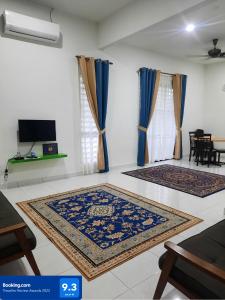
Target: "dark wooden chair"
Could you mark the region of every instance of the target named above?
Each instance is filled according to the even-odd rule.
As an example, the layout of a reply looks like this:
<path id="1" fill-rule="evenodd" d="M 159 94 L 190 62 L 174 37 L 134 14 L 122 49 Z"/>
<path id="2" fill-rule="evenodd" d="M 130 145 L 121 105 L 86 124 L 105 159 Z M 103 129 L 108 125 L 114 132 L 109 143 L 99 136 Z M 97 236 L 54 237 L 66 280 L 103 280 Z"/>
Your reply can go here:
<path id="1" fill-rule="evenodd" d="M 168 282 L 184 294 L 191 299 L 225 299 L 225 261 L 224 257 L 225 249 L 225 219 L 200 233 L 182 242 L 177 245 L 171 242 L 166 242 L 165 245 L 167 252 L 162 255 L 159 260 L 159 266 L 161 269 L 161 274 L 154 295 L 154 299 L 160 299 L 167 283 Z"/>
<path id="2" fill-rule="evenodd" d="M 9 202 L 5 196 L 0 192 L 0 266 L 14 260 L 18 259 L 24 256 L 26 257 L 35 275 L 40 275 L 40 272 L 33 255 L 32 251 L 36 246 L 36 239 L 34 235 L 27 225 L 15 209 Z"/>
<path id="3" fill-rule="evenodd" d="M 225 154 L 225 149 L 215 149 L 218 155 L 218 157 L 217 161 L 218 165 L 224 165 L 225 163 L 225 162 L 221 162 L 221 154 Z"/>
<path id="4" fill-rule="evenodd" d="M 202 137 L 202 138 L 207 139 L 211 141 L 212 135 L 211 133 L 204 133 Z"/>
<path id="5" fill-rule="evenodd" d="M 217 164 L 216 161 L 217 153 L 213 146 L 213 142 L 211 140 L 211 134 L 208 134 L 208 136 L 204 135 L 205 136 L 196 140 L 196 162 L 198 167 L 199 162 L 202 164 L 207 164 L 209 168 L 210 163 Z"/>
<path id="6" fill-rule="evenodd" d="M 195 135 L 195 131 L 191 131 L 190 133 L 189 131 L 189 136 L 190 148 L 189 157 L 189 161 L 191 161 L 191 157 L 194 156 L 195 156 L 196 150 L 196 144 L 194 139 Z"/>
<path id="7" fill-rule="evenodd" d="M 199 138 L 197 137 L 203 137 L 204 133 L 204 130 L 202 129 L 196 129 L 195 132 L 195 137 Z"/>
<path id="8" fill-rule="evenodd" d="M 191 157 L 194 156 L 195 156 L 196 152 L 196 138 L 205 138 L 203 137 L 208 138 L 210 135 L 210 140 L 211 138 L 211 134 L 205 133 L 207 134 L 205 134 L 203 129 L 197 129 L 197 130 L 189 132 L 190 151 L 189 154 L 189 161 L 191 161 Z"/>

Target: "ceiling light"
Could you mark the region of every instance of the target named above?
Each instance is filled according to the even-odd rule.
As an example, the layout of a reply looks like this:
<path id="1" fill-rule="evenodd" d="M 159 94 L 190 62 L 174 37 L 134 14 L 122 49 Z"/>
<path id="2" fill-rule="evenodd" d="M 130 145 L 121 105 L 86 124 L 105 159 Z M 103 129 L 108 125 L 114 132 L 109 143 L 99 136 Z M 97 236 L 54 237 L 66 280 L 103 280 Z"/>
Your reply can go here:
<path id="1" fill-rule="evenodd" d="M 186 27 L 186 31 L 188 32 L 192 32 L 195 28 L 195 25 L 193 24 L 188 24 Z"/>

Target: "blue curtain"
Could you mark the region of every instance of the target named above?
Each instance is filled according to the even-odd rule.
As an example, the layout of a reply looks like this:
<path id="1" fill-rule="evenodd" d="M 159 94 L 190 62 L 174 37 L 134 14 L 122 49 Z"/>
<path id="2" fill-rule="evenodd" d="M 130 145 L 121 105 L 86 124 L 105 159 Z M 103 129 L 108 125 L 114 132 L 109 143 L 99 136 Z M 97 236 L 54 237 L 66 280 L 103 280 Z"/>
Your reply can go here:
<path id="1" fill-rule="evenodd" d="M 180 123 L 180 127 L 182 127 L 183 120 L 184 110 L 185 105 L 186 89 L 187 79 L 187 75 L 181 75 L 181 114 Z"/>
<path id="2" fill-rule="evenodd" d="M 184 109 L 185 105 L 186 89 L 187 79 L 187 75 L 181 75 L 181 104 L 180 121 L 180 127 L 181 129 L 183 123 Z M 181 133 L 181 141 L 180 158 L 184 157 L 183 156 L 183 152 L 182 141 L 182 131 Z"/>
<path id="3" fill-rule="evenodd" d="M 140 74 L 140 109 L 139 122 L 138 145 L 138 153 L 137 162 L 138 166 L 144 166 L 144 165 L 146 161 L 146 156 L 147 146 L 146 148 L 147 142 L 147 130 L 149 122 L 150 115 L 152 107 L 152 103 L 155 85 L 157 71 L 155 70 L 150 69 L 146 68 L 142 68 L 139 70 Z"/>
<path id="4" fill-rule="evenodd" d="M 96 84 L 97 103 L 98 109 L 98 121 L 100 130 L 101 130 L 103 146 L 104 156 L 104 161 L 105 165 L 104 169 L 98 171 L 103 172 L 108 172 L 109 170 L 108 153 L 107 149 L 107 145 L 105 129 L 106 117 L 107 111 L 108 93 L 109 71 L 109 61 L 103 61 L 100 59 L 96 59 L 95 62 Z"/>

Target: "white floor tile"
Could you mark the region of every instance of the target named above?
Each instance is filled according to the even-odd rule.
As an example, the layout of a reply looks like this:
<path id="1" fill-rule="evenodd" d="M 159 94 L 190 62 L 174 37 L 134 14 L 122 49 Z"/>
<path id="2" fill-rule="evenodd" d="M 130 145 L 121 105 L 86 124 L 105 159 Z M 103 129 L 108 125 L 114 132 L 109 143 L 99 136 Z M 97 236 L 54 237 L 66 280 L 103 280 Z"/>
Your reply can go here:
<path id="1" fill-rule="evenodd" d="M 139 297 L 139 299 L 152 299 L 154 294 L 155 290 L 158 280 L 160 272 L 158 272 L 158 273 L 154 275 L 149 277 L 139 284 L 134 287 L 133 287 L 132 291 L 135 293 L 136 297 Z"/>
<path id="2" fill-rule="evenodd" d="M 177 290 L 176 289 L 172 289 L 170 292 L 166 293 L 163 294 L 162 299 L 163 300 L 169 300 L 167 299 L 173 300 L 177 300 L 188 299 L 190 298 L 188 298 L 183 294 Z"/>
<path id="3" fill-rule="evenodd" d="M 144 280 L 150 276 L 159 272 L 158 261 L 158 257 L 150 252 L 151 251 L 147 251 L 143 253 L 117 267 L 112 270 L 111 272 L 123 282 L 127 287 L 131 288 L 137 284 L 138 283 Z"/>
<path id="4" fill-rule="evenodd" d="M 166 249 L 165 249 L 164 245 L 166 241 L 163 242 L 154 247 L 150 249 L 150 253 L 151 252 L 157 256 L 158 257 L 160 257 L 164 252 L 165 254 Z M 171 241 L 175 243 L 176 244 L 177 244 L 183 240 L 186 239 L 180 234 L 178 235 L 177 235 L 168 239 L 168 241 Z"/>
<path id="5" fill-rule="evenodd" d="M 84 282 L 83 287 L 83 298 L 86 299 L 112 299 L 121 294 L 127 290 L 127 287 L 119 280 L 109 272 L 105 274 L 104 274 L 100 277 L 96 278 L 96 279 L 89 282 Z"/>
<path id="6" fill-rule="evenodd" d="M 128 290 L 126 286 L 117 278 L 110 272 L 108 272 L 91 281 L 86 280 L 83 276 L 83 279 L 82 277 L 83 299 L 113 299 L 122 294 Z M 59 275 L 67 276 L 65 275 L 80 275 L 80 273 L 75 270 L 76 269 L 72 268 Z"/>
<path id="7" fill-rule="evenodd" d="M 25 275 L 34 275 L 32 270 L 29 265 L 28 262 L 25 262 L 25 258 L 23 259 L 19 259 L 15 261 L 13 261 L 4 265 L 0 266 L 0 276 L 10 276 L 14 275 L 18 276 Z"/>
<path id="8" fill-rule="evenodd" d="M 152 299 L 154 295 L 155 290 L 157 285 L 160 274 L 160 272 L 158 272 L 158 273 L 154 275 L 149 277 L 142 282 L 132 288 L 133 293 L 135 294 L 137 298 L 142 299 Z M 164 291 L 163 295 L 164 295 L 170 292 L 173 288 L 174 287 L 169 284 L 167 284 Z"/>
<path id="9" fill-rule="evenodd" d="M 98 184 L 106 182 L 113 184 L 148 198 L 204 219 L 203 222 L 169 239 L 174 242 L 178 243 L 187 238 L 201 231 L 219 221 L 225 218 L 224 212 L 225 204 L 225 190 L 214 194 L 204 198 L 201 198 L 148 182 L 136 179 L 120 173 L 138 168 L 135 165 L 134 166 L 120 167 L 116 168 L 105 174 L 97 174 L 85 176 L 81 176 L 49 182 L 44 182 L 39 184 L 3 190 L 4 194 L 18 211 L 33 231 L 37 239 L 37 248 L 33 251 L 42 275 L 79 275 L 80 273 L 46 237 L 20 209 L 16 206 L 16 202 L 35 198 L 79 188 Z M 84 299 L 151 299 L 155 290 L 160 271 L 158 267 L 158 258 L 165 251 L 164 242 L 158 245 L 128 261 L 116 268 L 92 281 L 83 280 Z M 32 275 L 33 273 L 26 259 L 24 258 L 0 267 L 0 275 Z M 186 159 L 179 161 L 172 160 L 165 162 L 170 164 L 225 175 L 225 166 L 217 167 L 196 166 L 193 162 L 189 163 Z M 187 299 L 183 295 L 169 285 L 168 284 L 163 295 L 163 299 Z M 163 162 L 154 165 L 165 164 Z"/>
<path id="10" fill-rule="evenodd" d="M 114 299 L 121 300 L 129 300 L 131 299 L 136 300 L 138 299 L 136 294 L 130 289 L 127 290 L 127 291 L 118 297 L 117 297 Z"/>
<path id="11" fill-rule="evenodd" d="M 73 266 L 65 256 L 51 243 L 47 245 L 36 249 L 33 252 L 42 275 L 56 275 L 61 273 L 73 267 Z"/>

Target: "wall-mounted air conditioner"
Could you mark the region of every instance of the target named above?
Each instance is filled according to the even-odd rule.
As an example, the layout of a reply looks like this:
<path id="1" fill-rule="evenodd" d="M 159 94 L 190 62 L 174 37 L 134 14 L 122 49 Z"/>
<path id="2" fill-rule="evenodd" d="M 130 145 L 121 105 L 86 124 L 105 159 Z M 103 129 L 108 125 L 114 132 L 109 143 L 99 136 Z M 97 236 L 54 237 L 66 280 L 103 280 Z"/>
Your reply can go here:
<path id="1" fill-rule="evenodd" d="M 35 18 L 24 15 L 7 10 L 5 10 L 3 14 L 4 22 L 4 34 L 11 35 L 23 37 L 31 39 L 52 42 L 57 42 L 60 37 L 60 29 L 59 25 L 54 23 Z"/>

